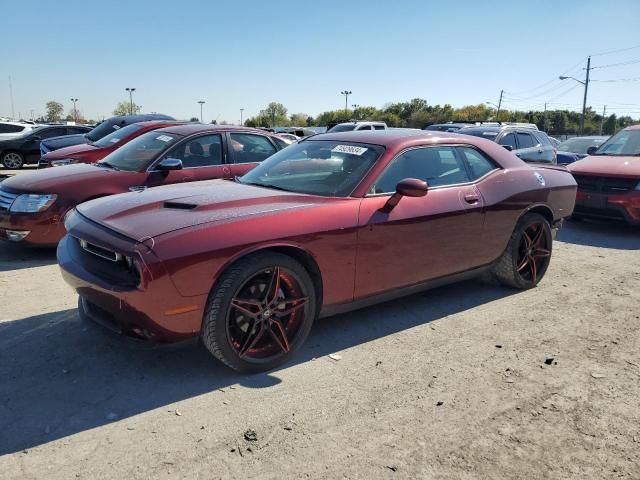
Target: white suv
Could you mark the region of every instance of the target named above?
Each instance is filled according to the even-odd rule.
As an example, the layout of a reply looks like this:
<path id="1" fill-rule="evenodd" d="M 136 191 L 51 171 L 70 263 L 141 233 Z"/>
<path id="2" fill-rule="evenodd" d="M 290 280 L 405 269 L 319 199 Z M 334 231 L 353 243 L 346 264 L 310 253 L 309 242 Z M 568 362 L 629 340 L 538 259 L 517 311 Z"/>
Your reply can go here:
<path id="1" fill-rule="evenodd" d="M 0 124 L 0 140 L 14 138 L 20 136 L 29 132 L 38 126 L 36 125 L 19 122 L 15 122 L 3 121 Z"/>
<path id="2" fill-rule="evenodd" d="M 334 126 L 326 132 L 341 132 L 350 131 L 373 130 L 386 130 L 387 126 L 385 122 L 367 121 L 358 121 L 354 122 L 347 122 L 338 124 Z"/>

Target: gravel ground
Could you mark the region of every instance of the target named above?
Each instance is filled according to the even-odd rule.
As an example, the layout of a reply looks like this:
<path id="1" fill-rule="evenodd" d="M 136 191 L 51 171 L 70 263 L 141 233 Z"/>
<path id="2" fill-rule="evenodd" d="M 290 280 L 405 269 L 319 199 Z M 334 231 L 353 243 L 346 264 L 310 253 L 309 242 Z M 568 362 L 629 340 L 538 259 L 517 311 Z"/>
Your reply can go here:
<path id="1" fill-rule="evenodd" d="M 221 366 L 201 348 L 143 351 L 130 349 L 81 324 L 75 310 L 76 296 L 62 281 L 52 251 L 28 251 L 0 245 L 0 475 L 3 479 L 112 478 L 322 478 L 553 479 L 640 478 L 640 230 L 617 225 L 584 222 L 570 223 L 560 232 L 547 278 L 533 291 L 520 292 L 474 282 L 465 282 L 319 322 L 293 364 L 264 375 L 240 376 Z"/>

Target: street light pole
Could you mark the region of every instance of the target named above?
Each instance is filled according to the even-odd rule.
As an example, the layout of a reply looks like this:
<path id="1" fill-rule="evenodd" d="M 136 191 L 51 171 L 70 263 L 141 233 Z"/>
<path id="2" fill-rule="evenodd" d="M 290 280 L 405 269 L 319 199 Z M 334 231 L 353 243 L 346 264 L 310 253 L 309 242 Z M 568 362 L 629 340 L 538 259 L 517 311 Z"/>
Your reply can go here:
<path id="1" fill-rule="evenodd" d="M 73 103 L 74 121 L 75 122 L 77 122 L 77 114 L 76 103 L 78 100 L 78 98 L 72 98 L 70 99 Z"/>
<path id="2" fill-rule="evenodd" d="M 130 115 L 133 115 L 133 104 L 132 95 L 136 88 L 130 88 L 128 87 L 124 89 L 128 92 L 129 92 L 130 100 Z"/>
<path id="3" fill-rule="evenodd" d="M 345 90 L 340 93 L 343 95 L 345 95 L 345 115 L 347 114 L 348 110 L 348 97 L 351 93 L 352 95 L 352 91 Z"/>
<path id="4" fill-rule="evenodd" d="M 603 133 L 603 126 L 606 114 L 606 111 L 607 107 L 605 104 L 604 106 L 601 120 L 600 131 L 600 135 L 604 134 Z"/>
<path id="5" fill-rule="evenodd" d="M 586 106 L 588 89 L 590 73 L 590 55 L 587 61 L 586 73 L 585 82 L 569 76 L 560 76 L 558 77 L 560 80 L 571 79 L 583 85 L 584 85 L 584 90 L 583 105 L 580 126 L 580 134 L 582 135 L 584 132 L 584 124 L 586 112 Z"/>
<path id="6" fill-rule="evenodd" d="M 202 124 L 203 120 L 203 106 L 205 102 L 206 101 L 201 100 L 196 103 L 200 104 L 200 121 Z"/>
<path id="7" fill-rule="evenodd" d="M 240 108 L 240 125 L 243 126 L 244 126 L 243 121 L 243 114 L 244 108 Z"/>

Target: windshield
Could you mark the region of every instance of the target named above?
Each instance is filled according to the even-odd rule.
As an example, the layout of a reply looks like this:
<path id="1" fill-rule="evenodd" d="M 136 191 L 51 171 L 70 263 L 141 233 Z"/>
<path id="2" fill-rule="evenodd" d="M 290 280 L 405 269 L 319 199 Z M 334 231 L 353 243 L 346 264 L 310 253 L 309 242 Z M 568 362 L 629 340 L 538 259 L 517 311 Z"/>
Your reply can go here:
<path id="1" fill-rule="evenodd" d="M 91 130 L 86 136 L 90 141 L 94 142 L 115 131 L 121 127 L 108 120 L 104 121 Z"/>
<path id="2" fill-rule="evenodd" d="M 98 147 L 103 148 L 113 144 L 118 143 L 125 138 L 129 136 L 142 128 L 139 124 L 132 124 L 114 131 L 94 142 L 93 144 Z"/>
<path id="3" fill-rule="evenodd" d="M 135 171 L 140 171 L 145 169 L 151 161 L 155 159 L 159 153 L 175 143 L 183 137 L 181 136 L 160 131 L 152 131 L 141 135 L 127 143 L 110 154 L 98 163 L 98 165 L 113 168 L 120 170 Z"/>
<path id="4" fill-rule="evenodd" d="M 580 138 L 578 137 L 569 139 L 563 142 L 558 146 L 558 150 L 563 151 L 580 154 L 587 154 L 587 149 L 592 146 L 598 146 L 602 144 L 606 139 Z"/>
<path id="5" fill-rule="evenodd" d="M 593 155 L 610 155 L 615 156 L 636 155 L 640 155 L 640 130 L 623 130 L 612 137 L 599 147 Z"/>
<path id="6" fill-rule="evenodd" d="M 346 197 L 350 194 L 384 151 L 383 147 L 360 143 L 328 141 L 307 141 L 292 145 L 271 156 L 254 169 L 239 179 L 240 183 L 251 184 L 294 192 L 330 196 Z"/>
<path id="7" fill-rule="evenodd" d="M 346 124 L 342 125 L 336 125 L 328 131 L 332 133 L 336 132 L 340 132 L 351 131 L 355 129 L 355 125 L 353 124 Z"/>

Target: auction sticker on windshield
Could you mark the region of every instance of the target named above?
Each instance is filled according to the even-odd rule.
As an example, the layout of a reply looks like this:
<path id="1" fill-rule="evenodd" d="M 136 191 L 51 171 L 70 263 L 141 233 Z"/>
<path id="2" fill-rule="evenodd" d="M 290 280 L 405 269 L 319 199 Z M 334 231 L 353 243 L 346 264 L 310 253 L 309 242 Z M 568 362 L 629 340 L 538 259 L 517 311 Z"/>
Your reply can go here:
<path id="1" fill-rule="evenodd" d="M 338 145 L 332 149 L 332 152 L 340 153 L 344 153 L 356 155 L 360 156 L 368 150 L 368 148 L 356 146 L 346 145 Z"/>
<path id="2" fill-rule="evenodd" d="M 164 142 L 168 142 L 172 140 L 173 138 L 169 136 L 165 135 L 161 135 L 157 137 L 156 138 L 156 139 Z"/>

